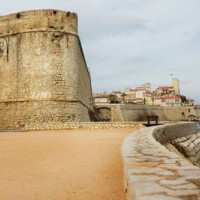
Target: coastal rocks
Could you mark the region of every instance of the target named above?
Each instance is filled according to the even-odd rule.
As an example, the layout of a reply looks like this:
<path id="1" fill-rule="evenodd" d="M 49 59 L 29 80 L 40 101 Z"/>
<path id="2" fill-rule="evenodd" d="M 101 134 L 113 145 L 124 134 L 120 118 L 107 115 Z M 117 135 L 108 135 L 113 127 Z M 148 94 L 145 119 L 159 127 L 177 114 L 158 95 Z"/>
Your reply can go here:
<path id="1" fill-rule="evenodd" d="M 200 133 L 196 133 L 185 137 L 180 137 L 182 138 L 175 139 L 170 142 L 178 151 L 179 152 L 183 155 L 194 164 L 199 167 L 200 167 Z"/>
<path id="2" fill-rule="evenodd" d="M 161 143 L 157 142 L 153 136 L 155 136 L 154 132 L 164 128 L 172 130 L 172 125 L 168 125 L 164 126 L 145 128 L 141 129 L 130 134 L 124 141 L 121 150 L 124 172 L 124 178 L 126 197 L 127 200 L 158 200 L 162 199 L 165 200 L 184 200 L 192 199 L 196 200 L 200 198 L 200 170 L 189 162 L 173 152 L 168 151 Z M 182 123 L 177 125 L 180 129 L 184 127 L 186 123 Z"/>

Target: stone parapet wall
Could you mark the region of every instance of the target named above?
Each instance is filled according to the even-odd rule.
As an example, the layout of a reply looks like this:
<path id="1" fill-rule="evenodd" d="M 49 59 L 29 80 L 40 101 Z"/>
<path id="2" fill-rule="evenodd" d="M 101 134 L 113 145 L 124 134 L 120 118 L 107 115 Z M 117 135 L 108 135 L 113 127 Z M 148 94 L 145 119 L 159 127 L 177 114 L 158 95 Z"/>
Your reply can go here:
<path id="1" fill-rule="evenodd" d="M 196 133 L 191 135 L 183 137 L 182 137 L 175 139 L 171 140 L 168 145 L 170 144 L 174 146 L 177 150 L 179 152 L 194 164 L 199 167 L 200 167 L 200 133 Z M 168 147 L 170 148 L 169 145 Z"/>
<path id="2" fill-rule="evenodd" d="M 147 116 L 151 116 L 154 115 L 158 116 L 158 120 L 161 121 L 185 121 L 190 120 L 194 118 L 198 119 L 200 116 L 199 108 L 198 107 L 190 106 L 186 107 L 176 106 L 152 106 L 148 105 L 132 104 L 107 104 L 103 105 L 96 105 L 96 108 L 99 110 L 107 108 L 107 110 L 110 110 L 110 120 L 113 121 L 143 121 L 147 120 Z M 104 118 L 103 115 L 102 118 Z"/>
<path id="3" fill-rule="evenodd" d="M 47 123 L 43 122 L 45 123 L 32 124 L 34 123 L 27 124 L 23 126 L 18 125 L 17 128 L 15 126 L 15 130 L 23 131 L 36 130 L 64 130 L 83 129 L 139 129 L 144 127 L 143 125 L 139 123 L 129 122 L 115 122 L 111 123 L 107 122 L 72 122 L 54 123 Z M 3 132 L 3 129 L 2 130 Z"/>
<path id="4" fill-rule="evenodd" d="M 137 105 L 121 105 L 120 108 L 122 118 L 127 121 L 131 120 L 135 121 L 136 119 L 137 121 L 146 120 L 148 115 L 155 115 L 159 117 L 158 120 L 161 121 L 177 121 L 188 120 L 189 116 L 197 115 L 196 114 L 196 110 L 192 107 L 171 106 L 165 106 L 167 107 L 159 106 Z M 116 115 L 112 116 L 114 117 L 113 120 L 116 121 L 115 117 Z M 116 111 L 119 110 L 117 107 Z"/>
<path id="5" fill-rule="evenodd" d="M 154 137 L 160 142 L 164 145 L 170 150 L 174 151 L 183 157 L 187 159 L 195 165 L 199 167 L 200 167 L 200 133 L 197 133 L 197 128 L 196 123 L 178 123 L 180 124 L 164 126 L 159 128 L 156 128 L 154 132 Z"/>
<path id="6" fill-rule="evenodd" d="M 179 138 L 181 135 L 181 130 L 183 130 L 183 135 L 187 135 L 184 131 L 185 126 L 187 125 L 191 128 L 191 132 L 187 132 L 189 136 L 194 131 L 196 124 L 180 123 L 182 124 L 166 125 L 158 127 L 143 128 L 130 134 L 124 141 L 121 150 L 124 172 L 124 179 L 126 195 L 126 200 L 154 200 L 158 199 L 173 200 L 177 200 L 200 199 L 200 169 L 173 152 L 171 152 L 157 140 L 163 136 L 165 138 L 167 137 L 168 128 L 172 131 L 179 130 Z M 165 141 L 171 140 L 172 136 L 170 135 L 168 139 L 161 139 Z M 176 138 L 176 132 L 173 132 L 174 138 Z M 172 130 L 172 126 L 175 126 L 174 130 Z M 156 139 L 152 136 L 156 134 Z M 159 131 L 160 128 L 163 131 Z"/>
<path id="7" fill-rule="evenodd" d="M 168 124 L 161 126 L 155 128 L 153 132 L 153 135 L 156 140 L 160 142 L 160 143 L 165 145 L 168 142 L 174 139 L 186 136 L 191 135 L 197 132 L 197 124 L 194 122 L 178 122 L 180 123 L 172 124 Z"/>

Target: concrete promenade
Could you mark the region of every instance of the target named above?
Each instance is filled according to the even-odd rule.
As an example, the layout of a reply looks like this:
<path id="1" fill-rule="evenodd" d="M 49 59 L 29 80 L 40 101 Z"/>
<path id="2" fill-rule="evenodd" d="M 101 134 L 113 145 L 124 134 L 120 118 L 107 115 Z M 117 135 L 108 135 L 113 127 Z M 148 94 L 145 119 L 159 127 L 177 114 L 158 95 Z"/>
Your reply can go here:
<path id="1" fill-rule="evenodd" d="M 124 200 L 125 197 L 124 192 L 123 173 L 120 155 L 120 149 L 123 139 L 134 129 L 119 130 L 79 130 L 57 131 L 14 132 L 0 132 L 0 199 L 3 200 L 76 200 Z"/>
<path id="2" fill-rule="evenodd" d="M 200 172 L 199 168 L 193 165 L 182 157 L 178 155 L 173 152 L 168 151 L 165 147 L 155 140 L 152 134 L 155 130 L 159 128 L 152 127 L 150 128 L 144 128 L 134 132 L 129 135 L 124 141 L 122 147 L 122 155 L 124 167 L 126 193 L 126 199 L 129 200 L 200 200 Z M 160 132 L 157 136 L 163 136 L 162 140 L 172 137 L 176 137 L 175 133 L 165 131 L 164 128 L 160 128 Z M 180 127 L 184 125 L 177 126 L 177 127 L 174 124 L 174 129 L 180 132 L 179 134 L 188 132 Z M 170 128 L 169 130 L 172 130 L 172 125 Z"/>

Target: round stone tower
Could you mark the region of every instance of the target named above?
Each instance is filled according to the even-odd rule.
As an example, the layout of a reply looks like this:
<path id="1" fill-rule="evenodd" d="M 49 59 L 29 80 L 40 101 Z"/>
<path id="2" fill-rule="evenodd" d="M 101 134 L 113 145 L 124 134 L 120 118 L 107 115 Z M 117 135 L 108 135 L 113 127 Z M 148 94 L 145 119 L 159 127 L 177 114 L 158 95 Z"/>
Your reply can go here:
<path id="1" fill-rule="evenodd" d="M 179 83 L 179 79 L 175 78 L 172 78 L 172 85 L 177 95 L 180 95 L 180 90 Z"/>
<path id="2" fill-rule="evenodd" d="M 89 72 L 86 63 L 77 30 L 77 14 L 73 13 L 56 10 L 35 10 L 33 11 L 27 11 L 0 17 L 0 120 L 0 129 L 9 129 L 39 127 L 45 123 L 58 126 L 59 123 L 74 121 L 90 121 L 89 115 L 93 110 L 91 80 Z"/>

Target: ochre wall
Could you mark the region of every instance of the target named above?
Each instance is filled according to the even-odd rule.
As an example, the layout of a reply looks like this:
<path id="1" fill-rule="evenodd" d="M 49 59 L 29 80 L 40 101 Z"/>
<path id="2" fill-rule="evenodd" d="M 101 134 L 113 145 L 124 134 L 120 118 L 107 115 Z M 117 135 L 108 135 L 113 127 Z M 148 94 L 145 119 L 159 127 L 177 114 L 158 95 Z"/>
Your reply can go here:
<path id="1" fill-rule="evenodd" d="M 189 113 L 189 108 L 185 107 L 166 107 L 156 106 L 136 105 L 123 105 L 125 106 L 120 106 L 120 109 L 122 117 L 125 121 L 146 121 L 148 115 L 157 115 L 161 121 L 174 121 L 187 120 L 188 115 L 192 112 L 191 107 Z M 113 121 L 117 121 L 116 115 L 113 115 Z"/>
<path id="2" fill-rule="evenodd" d="M 169 106 L 165 107 L 157 106 L 138 105 L 128 104 L 124 105 L 116 104 L 114 105 L 111 104 L 107 105 L 99 105 L 95 107 L 99 109 L 102 108 L 107 108 L 111 110 L 111 120 L 109 121 L 146 121 L 148 115 L 156 115 L 158 116 L 160 121 L 175 121 L 188 120 L 189 116 L 195 116 L 200 117 L 199 112 L 199 108 L 195 109 L 195 107 L 179 107 L 173 106 L 175 107 Z"/>
<path id="3" fill-rule="evenodd" d="M 28 11 L 0 17 L 0 41 L 3 42 L 0 48 L 0 128 L 4 128 L 12 129 L 22 127 L 28 124 L 35 124 L 47 122 L 87 121 L 90 121 L 89 112 L 93 111 L 92 94 L 91 82 L 90 75 L 85 60 L 77 30 L 77 15 L 73 13 L 67 13 L 62 11 L 46 10 L 37 10 L 35 11 Z"/>

